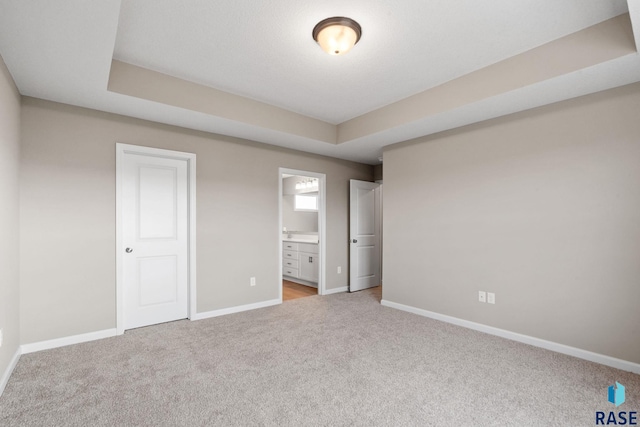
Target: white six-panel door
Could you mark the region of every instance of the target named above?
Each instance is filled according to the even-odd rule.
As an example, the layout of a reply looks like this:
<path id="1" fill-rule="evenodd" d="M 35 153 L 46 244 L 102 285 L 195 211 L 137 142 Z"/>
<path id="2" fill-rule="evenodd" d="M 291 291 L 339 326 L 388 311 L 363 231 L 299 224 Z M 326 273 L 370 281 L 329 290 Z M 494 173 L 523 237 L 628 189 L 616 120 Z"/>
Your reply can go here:
<path id="1" fill-rule="evenodd" d="M 380 262 L 381 244 L 380 197 L 379 184 L 375 183 L 355 180 L 350 180 L 350 276 L 349 291 L 352 292 L 380 285 L 381 281 L 381 267 Z"/>
<path id="2" fill-rule="evenodd" d="M 188 314 L 188 167 L 187 160 L 158 157 L 124 152 L 121 162 L 121 230 L 123 283 L 124 329 L 128 329 L 186 318 Z"/>

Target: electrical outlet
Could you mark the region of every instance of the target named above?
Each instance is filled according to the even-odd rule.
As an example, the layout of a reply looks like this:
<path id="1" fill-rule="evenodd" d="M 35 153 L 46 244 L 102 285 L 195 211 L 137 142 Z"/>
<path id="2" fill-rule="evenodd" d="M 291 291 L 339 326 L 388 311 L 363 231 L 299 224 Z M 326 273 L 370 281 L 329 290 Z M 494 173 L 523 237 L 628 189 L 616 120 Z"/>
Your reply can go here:
<path id="1" fill-rule="evenodd" d="M 479 291 L 478 296 L 479 303 L 480 302 L 485 303 L 486 301 L 486 292 L 484 291 Z"/>
<path id="2" fill-rule="evenodd" d="M 256 286 L 256 279 L 255 277 L 251 277 L 250 280 L 250 286 Z"/>
<path id="3" fill-rule="evenodd" d="M 338 266 L 337 269 L 337 274 L 341 274 L 342 268 L 341 270 L 341 266 Z"/>
<path id="4" fill-rule="evenodd" d="M 0 347 L 2 347 L 3 341 L 3 331 L 4 330 L 0 329 Z"/>
<path id="5" fill-rule="evenodd" d="M 489 292 L 487 295 L 487 302 L 490 304 L 495 304 L 495 293 L 493 293 Z"/>

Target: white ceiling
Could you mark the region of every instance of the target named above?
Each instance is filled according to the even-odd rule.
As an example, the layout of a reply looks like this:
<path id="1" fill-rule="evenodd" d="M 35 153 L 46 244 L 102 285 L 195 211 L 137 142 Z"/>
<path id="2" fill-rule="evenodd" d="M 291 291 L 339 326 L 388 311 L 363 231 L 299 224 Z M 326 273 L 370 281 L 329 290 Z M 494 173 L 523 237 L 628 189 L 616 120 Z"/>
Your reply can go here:
<path id="1" fill-rule="evenodd" d="M 629 11 L 626 0 L 494 0 L 486 3 L 475 0 L 406 0 L 401 3 L 378 0 L 304 2 L 293 0 L 178 1 L 172 0 L 98 1 L 0 0 L 0 52 L 23 95 L 31 96 L 106 111 L 368 163 L 377 163 L 382 147 L 392 143 L 640 80 L 640 62 L 637 53 L 502 94 L 455 110 L 334 145 L 293 134 L 107 91 L 112 58 L 285 109 L 336 125 Z M 364 30 L 360 43 L 348 54 L 336 57 L 325 54 L 311 38 L 311 30 L 318 21 L 333 15 L 349 16 L 359 22 Z M 638 35 L 637 7 L 632 5 L 631 20 Z"/>

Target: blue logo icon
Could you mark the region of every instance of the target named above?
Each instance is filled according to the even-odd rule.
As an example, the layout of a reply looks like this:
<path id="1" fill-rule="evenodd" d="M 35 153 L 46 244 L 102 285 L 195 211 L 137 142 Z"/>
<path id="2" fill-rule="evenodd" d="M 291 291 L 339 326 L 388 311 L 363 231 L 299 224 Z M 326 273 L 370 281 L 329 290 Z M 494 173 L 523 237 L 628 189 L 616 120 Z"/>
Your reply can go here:
<path id="1" fill-rule="evenodd" d="M 621 384 L 616 381 L 615 385 L 613 385 L 608 387 L 608 401 L 615 405 L 617 407 L 621 405 L 621 404 L 625 402 L 625 387 Z"/>

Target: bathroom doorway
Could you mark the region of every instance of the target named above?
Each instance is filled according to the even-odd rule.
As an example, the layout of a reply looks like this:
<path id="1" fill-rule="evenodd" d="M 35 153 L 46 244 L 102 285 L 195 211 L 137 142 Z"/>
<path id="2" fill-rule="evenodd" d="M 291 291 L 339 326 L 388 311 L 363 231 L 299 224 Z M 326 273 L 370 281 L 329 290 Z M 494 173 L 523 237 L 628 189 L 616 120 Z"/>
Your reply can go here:
<path id="1" fill-rule="evenodd" d="M 278 233 L 280 244 L 279 257 L 280 261 L 279 265 L 282 284 L 280 291 L 281 302 L 313 295 L 323 295 L 325 287 L 326 233 L 326 179 L 325 175 L 313 172 L 279 168 L 279 226 Z"/>

